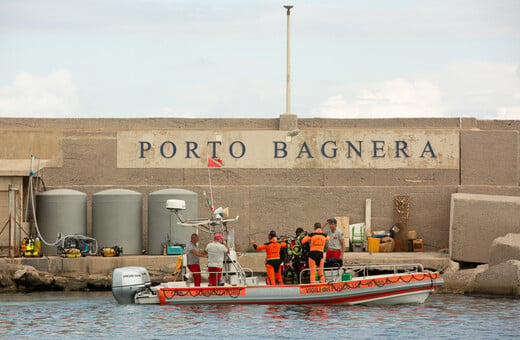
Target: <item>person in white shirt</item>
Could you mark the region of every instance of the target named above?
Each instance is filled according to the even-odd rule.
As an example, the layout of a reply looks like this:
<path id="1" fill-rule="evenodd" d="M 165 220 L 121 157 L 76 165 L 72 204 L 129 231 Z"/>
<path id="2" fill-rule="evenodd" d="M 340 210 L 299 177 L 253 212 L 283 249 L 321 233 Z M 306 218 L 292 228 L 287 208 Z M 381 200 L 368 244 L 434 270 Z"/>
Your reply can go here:
<path id="1" fill-rule="evenodd" d="M 199 236 L 195 233 L 191 234 L 191 239 L 185 249 L 185 253 L 187 256 L 187 265 L 188 269 L 192 272 L 194 281 L 194 286 L 199 287 L 201 282 L 200 257 L 207 257 L 207 255 L 204 251 L 200 251 L 196 243 L 199 241 Z"/>
<path id="2" fill-rule="evenodd" d="M 230 251 L 227 245 L 224 237 L 220 234 L 216 234 L 214 237 L 214 241 L 209 243 L 206 247 L 206 251 L 208 255 L 209 286 L 217 286 L 221 278 L 222 269 L 225 255 Z"/>

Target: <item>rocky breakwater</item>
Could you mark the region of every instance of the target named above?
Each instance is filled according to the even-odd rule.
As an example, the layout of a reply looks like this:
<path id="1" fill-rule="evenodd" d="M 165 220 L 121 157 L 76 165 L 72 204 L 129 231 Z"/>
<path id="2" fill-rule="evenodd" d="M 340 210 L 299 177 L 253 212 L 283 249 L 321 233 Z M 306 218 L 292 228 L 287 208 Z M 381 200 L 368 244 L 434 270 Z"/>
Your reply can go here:
<path id="1" fill-rule="evenodd" d="M 84 276 L 78 273 L 71 275 L 55 275 L 48 272 L 40 271 L 31 266 L 18 264 L 0 263 L 0 292 L 19 292 L 42 291 L 77 291 L 100 290 L 111 290 L 111 277 L 102 275 L 92 276 Z"/>
<path id="2" fill-rule="evenodd" d="M 45 271 L 38 270 L 32 266 L 19 263 L 19 261 L 13 261 L 11 262 L 0 262 L 0 293 L 26 292 L 39 291 L 107 291 L 111 290 L 111 272 L 106 274 L 100 273 L 92 274 L 88 274 L 82 271 L 52 273 Z M 153 284 L 156 284 L 163 281 L 164 276 L 172 272 L 174 265 L 168 265 L 161 268 L 148 270 Z"/>
<path id="3" fill-rule="evenodd" d="M 520 297 L 520 234 L 510 233 L 502 237 L 499 237 L 494 240 L 490 249 L 490 260 L 489 264 L 484 264 L 471 269 L 464 269 L 443 275 L 446 282 L 443 291 L 449 292 L 471 294 L 494 295 Z"/>

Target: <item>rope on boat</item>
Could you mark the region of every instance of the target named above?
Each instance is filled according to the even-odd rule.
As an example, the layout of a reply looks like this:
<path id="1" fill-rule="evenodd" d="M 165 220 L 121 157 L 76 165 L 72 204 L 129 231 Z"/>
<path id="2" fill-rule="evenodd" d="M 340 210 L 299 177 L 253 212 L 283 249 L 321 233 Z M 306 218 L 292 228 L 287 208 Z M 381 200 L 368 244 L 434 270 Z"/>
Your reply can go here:
<path id="1" fill-rule="evenodd" d="M 162 290 L 166 298 L 180 297 L 184 297 L 188 296 L 193 297 L 201 297 L 224 296 L 229 296 L 233 298 L 237 298 L 239 296 L 243 293 L 244 289 L 243 287 L 232 287 L 228 288 L 226 287 L 224 288 L 202 289 L 175 289 L 177 288 L 170 289 L 166 288 Z"/>
<path id="2" fill-rule="evenodd" d="M 422 281 L 428 278 L 431 282 L 432 288 L 435 287 L 434 283 L 436 276 L 433 276 L 432 273 L 422 273 L 418 274 L 410 274 L 401 275 L 394 280 L 388 277 L 381 279 L 382 278 L 354 281 L 346 281 L 339 285 L 334 282 L 329 283 L 330 287 L 337 292 L 345 290 L 352 289 L 367 288 L 376 286 L 378 287 L 382 287 L 389 284 L 395 284 L 400 282 L 407 283 L 414 281 Z M 409 279 L 405 278 L 409 275 Z"/>

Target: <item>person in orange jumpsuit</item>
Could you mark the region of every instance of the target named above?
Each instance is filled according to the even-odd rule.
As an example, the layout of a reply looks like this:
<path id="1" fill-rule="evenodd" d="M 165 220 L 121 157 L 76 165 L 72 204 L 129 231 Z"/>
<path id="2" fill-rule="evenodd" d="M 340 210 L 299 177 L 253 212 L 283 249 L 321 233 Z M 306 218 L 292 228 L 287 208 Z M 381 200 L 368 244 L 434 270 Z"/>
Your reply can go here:
<path id="1" fill-rule="evenodd" d="M 316 274 L 316 269 L 317 267 L 320 282 L 325 284 L 325 278 L 323 269 L 324 265 L 324 261 L 323 256 L 324 250 L 326 243 L 330 238 L 322 231 L 320 223 L 314 223 L 314 232 L 309 234 L 302 239 L 301 243 L 304 244 L 310 241 L 309 265 L 310 271 L 310 282 L 311 284 L 316 282 L 315 276 Z"/>
<path id="2" fill-rule="evenodd" d="M 252 244 L 255 250 L 266 250 L 266 268 L 268 277 L 267 282 L 268 285 L 275 285 L 277 281 L 279 285 L 283 285 L 283 282 L 281 272 L 281 268 L 280 249 L 288 246 L 287 245 L 286 242 L 278 242 L 276 236 L 276 231 L 271 231 L 268 236 L 269 242 L 261 245 L 257 245 L 253 240 Z"/>

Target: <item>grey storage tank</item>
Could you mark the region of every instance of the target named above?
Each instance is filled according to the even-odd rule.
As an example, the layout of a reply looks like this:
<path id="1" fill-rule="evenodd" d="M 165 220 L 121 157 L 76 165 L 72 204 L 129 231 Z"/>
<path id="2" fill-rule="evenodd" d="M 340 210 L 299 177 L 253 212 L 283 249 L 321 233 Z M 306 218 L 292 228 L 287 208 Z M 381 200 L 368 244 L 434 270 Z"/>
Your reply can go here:
<path id="1" fill-rule="evenodd" d="M 69 189 L 55 189 L 36 194 L 36 217 L 39 230 L 43 239 L 49 243 L 54 243 L 58 238 L 58 234 L 65 236 L 73 234 L 80 234 L 86 236 L 87 228 L 87 194 L 78 191 Z M 42 253 L 45 255 L 57 255 L 57 248 L 53 246 L 47 246 L 42 241 Z"/>
<path id="2" fill-rule="evenodd" d="M 169 239 L 174 244 L 187 244 L 190 240 L 191 234 L 195 232 L 197 228 L 191 227 L 183 227 L 178 224 L 178 218 L 167 210 L 165 206 L 168 199 L 177 199 L 186 201 L 186 209 L 179 213 L 186 219 L 193 219 L 198 218 L 198 197 L 197 193 L 183 189 L 164 189 L 153 192 L 148 195 L 148 254 L 154 255 L 162 253 L 162 245 Z M 171 231 L 170 228 L 170 221 L 171 223 Z"/>
<path id="3" fill-rule="evenodd" d="M 123 248 L 123 255 L 136 255 L 142 253 L 142 194 L 131 190 L 123 189 L 110 189 L 96 193 L 92 195 L 92 236 L 97 239 L 99 248 L 118 246 Z"/>

